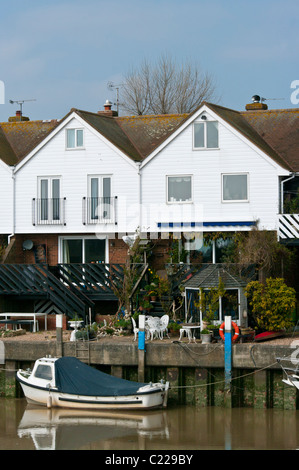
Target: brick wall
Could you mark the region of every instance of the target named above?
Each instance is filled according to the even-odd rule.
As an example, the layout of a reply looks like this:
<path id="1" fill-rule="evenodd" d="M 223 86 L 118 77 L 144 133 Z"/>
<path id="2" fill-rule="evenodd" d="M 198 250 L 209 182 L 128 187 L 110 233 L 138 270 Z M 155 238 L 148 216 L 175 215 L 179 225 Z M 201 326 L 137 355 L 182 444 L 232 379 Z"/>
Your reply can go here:
<path id="1" fill-rule="evenodd" d="M 108 240 L 109 248 L 109 263 L 111 264 L 115 264 L 119 263 L 121 264 L 126 262 L 128 251 L 128 247 L 122 239 L 116 239 L 112 240 Z"/>
<path id="2" fill-rule="evenodd" d="M 14 237 L 14 246 L 9 256 L 5 261 L 6 263 L 29 264 L 35 264 L 34 250 L 23 250 L 23 244 L 25 240 L 31 240 L 35 246 L 40 245 L 45 245 L 47 257 L 47 263 L 52 266 L 56 265 L 58 262 L 58 234 L 45 234 L 47 235 L 39 234 L 19 234 Z M 128 251 L 128 247 L 122 239 L 108 240 L 109 252 L 109 263 L 125 263 Z"/>
<path id="3" fill-rule="evenodd" d="M 47 256 L 47 263 L 50 265 L 56 265 L 58 262 L 58 234 L 45 234 L 47 235 L 40 234 L 34 235 L 36 234 L 19 234 L 14 237 L 15 241 L 14 247 L 13 251 L 5 262 L 13 264 L 13 263 L 20 264 L 34 264 L 35 262 L 34 250 L 24 250 L 23 245 L 24 241 L 29 240 L 33 241 L 34 246 L 41 245 L 45 245 L 46 252 Z"/>
<path id="4" fill-rule="evenodd" d="M 14 237 L 14 244 L 13 248 L 5 260 L 5 263 L 30 264 L 35 264 L 34 250 L 24 250 L 23 245 L 24 241 L 31 240 L 35 246 L 40 245 L 45 245 L 47 257 L 47 263 L 52 266 L 55 266 L 58 262 L 58 234 L 19 234 Z M 170 242 L 167 238 L 166 240 L 155 240 L 152 252 L 148 259 L 153 269 L 157 270 L 164 269 L 165 264 L 169 259 Z M 112 240 L 108 240 L 109 256 L 109 263 L 114 264 L 120 263 L 121 264 L 126 262 L 128 251 L 128 245 L 121 239 L 114 239 Z"/>

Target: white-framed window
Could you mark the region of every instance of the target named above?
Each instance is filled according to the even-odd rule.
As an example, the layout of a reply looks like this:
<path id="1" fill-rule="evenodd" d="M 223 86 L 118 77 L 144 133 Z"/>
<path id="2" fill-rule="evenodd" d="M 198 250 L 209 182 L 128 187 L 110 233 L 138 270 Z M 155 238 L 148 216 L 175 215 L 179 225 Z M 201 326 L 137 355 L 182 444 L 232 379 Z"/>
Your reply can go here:
<path id="1" fill-rule="evenodd" d="M 60 223 L 62 216 L 62 201 L 60 193 L 61 193 L 61 178 L 58 176 L 47 176 L 45 177 L 38 177 L 38 189 L 37 212 L 37 217 L 38 223 Z"/>
<path id="2" fill-rule="evenodd" d="M 84 136 L 83 129 L 77 129 L 73 128 L 71 129 L 66 129 L 66 148 L 69 149 L 83 148 L 84 146 Z"/>
<path id="3" fill-rule="evenodd" d="M 167 183 L 167 203 L 183 203 L 192 202 L 193 197 L 192 192 L 192 175 L 172 175 L 166 177 Z"/>
<path id="4" fill-rule="evenodd" d="M 193 126 L 193 149 L 212 149 L 219 148 L 218 121 L 213 121 L 204 120 L 200 122 L 195 122 Z"/>
<path id="5" fill-rule="evenodd" d="M 249 202 L 249 177 L 248 173 L 233 173 L 231 174 L 222 174 L 222 202 Z"/>
<path id="6" fill-rule="evenodd" d="M 111 197 L 111 184 L 112 180 L 111 175 L 90 175 L 88 178 L 88 191 L 89 195 L 88 200 L 88 219 L 90 222 L 103 221 L 109 221 L 113 214 L 113 201 Z"/>

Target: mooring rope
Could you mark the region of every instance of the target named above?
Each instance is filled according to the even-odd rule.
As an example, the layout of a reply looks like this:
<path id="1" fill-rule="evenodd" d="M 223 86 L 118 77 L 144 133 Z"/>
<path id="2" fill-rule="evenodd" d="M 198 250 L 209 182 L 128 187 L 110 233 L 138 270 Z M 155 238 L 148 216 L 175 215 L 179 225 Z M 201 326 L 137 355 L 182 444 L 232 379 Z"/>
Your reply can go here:
<path id="1" fill-rule="evenodd" d="M 194 385 L 190 385 L 174 386 L 171 385 L 170 389 L 190 388 L 205 387 L 210 386 L 221 383 L 225 383 L 225 379 L 217 381 L 203 384 Z M 234 380 L 238 380 L 244 377 L 252 375 L 262 371 L 272 366 L 278 363 L 276 362 L 264 367 L 252 372 L 236 377 L 231 378 L 230 382 L 232 382 Z"/>

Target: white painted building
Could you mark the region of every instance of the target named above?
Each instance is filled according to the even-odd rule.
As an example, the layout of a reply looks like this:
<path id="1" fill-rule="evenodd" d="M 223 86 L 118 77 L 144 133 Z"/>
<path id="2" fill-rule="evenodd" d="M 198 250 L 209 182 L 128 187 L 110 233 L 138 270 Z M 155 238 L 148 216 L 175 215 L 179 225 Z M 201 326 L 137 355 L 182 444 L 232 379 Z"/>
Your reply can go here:
<path id="1" fill-rule="evenodd" d="M 195 232 L 249 230 L 252 225 L 257 224 L 260 229 L 277 230 L 277 217 L 280 198 L 279 177 L 289 176 L 289 171 L 270 157 L 267 153 L 249 140 L 208 106 L 204 105 L 195 113 L 159 147 L 143 161 L 141 166 L 142 184 L 142 204 L 145 208 L 142 221 L 142 230 L 154 233 L 157 229 L 166 232 Z M 208 132 L 213 132 L 210 141 L 206 141 Z"/>
<path id="2" fill-rule="evenodd" d="M 187 249 L 198 250 L 202 245 L 202 234 L 206 232 L 222 232 L 249 231 L 255 224 L 260 229 L 277 230 L 282 200 L 283 180 L 296 179 L 299 168 L 299 159 L 296 150 L 296 134 L 288 131 L 289 121 L 298 130 L 299 116 L 298 110 L 268 111 L 260 102 L 243 113 L 204 102 L 195 112 L 189 115 L 118 117 L 108 108 L 106 112 L 90 113 L 73 109 L 59 122 L 44 123 L 36 127 L 29 121 L 15 123 L 15 130 L 4 123 L 0 127 L 10 145 L 9 152 L 16 154 L 14 164 L 7 164 L 7 146 L 0 146 L 1 207 L 0 230 L 2 234 L 13 235 L 23 240 L 33 238 L 36 244 L 51 236 L 57 252 L 53 259 L 57 262 L 89 262 L 95 259 L 102 262 L 111 262 L 111 254 L 117 241 L 120 252 L 126 254 L 127 248 L 121 236 L 139 231 L 150 238 L 166 237 L 171 233 L 178 237 L 184 234 Z M 291 232 L 285 236 L 299 239 L 299 220 L 295 213 Z M 287 117 L 288 121 L 281 124 L 279 138 L 275 141 L 276 132 L 272 122 L 278 125 Z M 290 134 L 290 152 L 285 141 Z"/>

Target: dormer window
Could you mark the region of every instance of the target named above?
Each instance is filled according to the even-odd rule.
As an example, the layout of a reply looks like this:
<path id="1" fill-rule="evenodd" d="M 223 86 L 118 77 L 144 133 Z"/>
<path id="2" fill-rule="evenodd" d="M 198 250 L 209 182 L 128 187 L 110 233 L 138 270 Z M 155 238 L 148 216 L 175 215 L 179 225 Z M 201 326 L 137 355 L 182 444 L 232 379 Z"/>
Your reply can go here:
<path id="1" fill-rule="evenodd" d="M 67 129 L 66 132 L 66 143 L 67 149 L 83 148 L 83 129 Z"/>
<path id="2" fill-rule="evenodd" d="M 202 122 L 194 122 L 194 140 L 193 144 L 194 148 L 195 149 L 219 148 L 218 135 L 218 122 L 214 121 L 202 120 Z"/>

